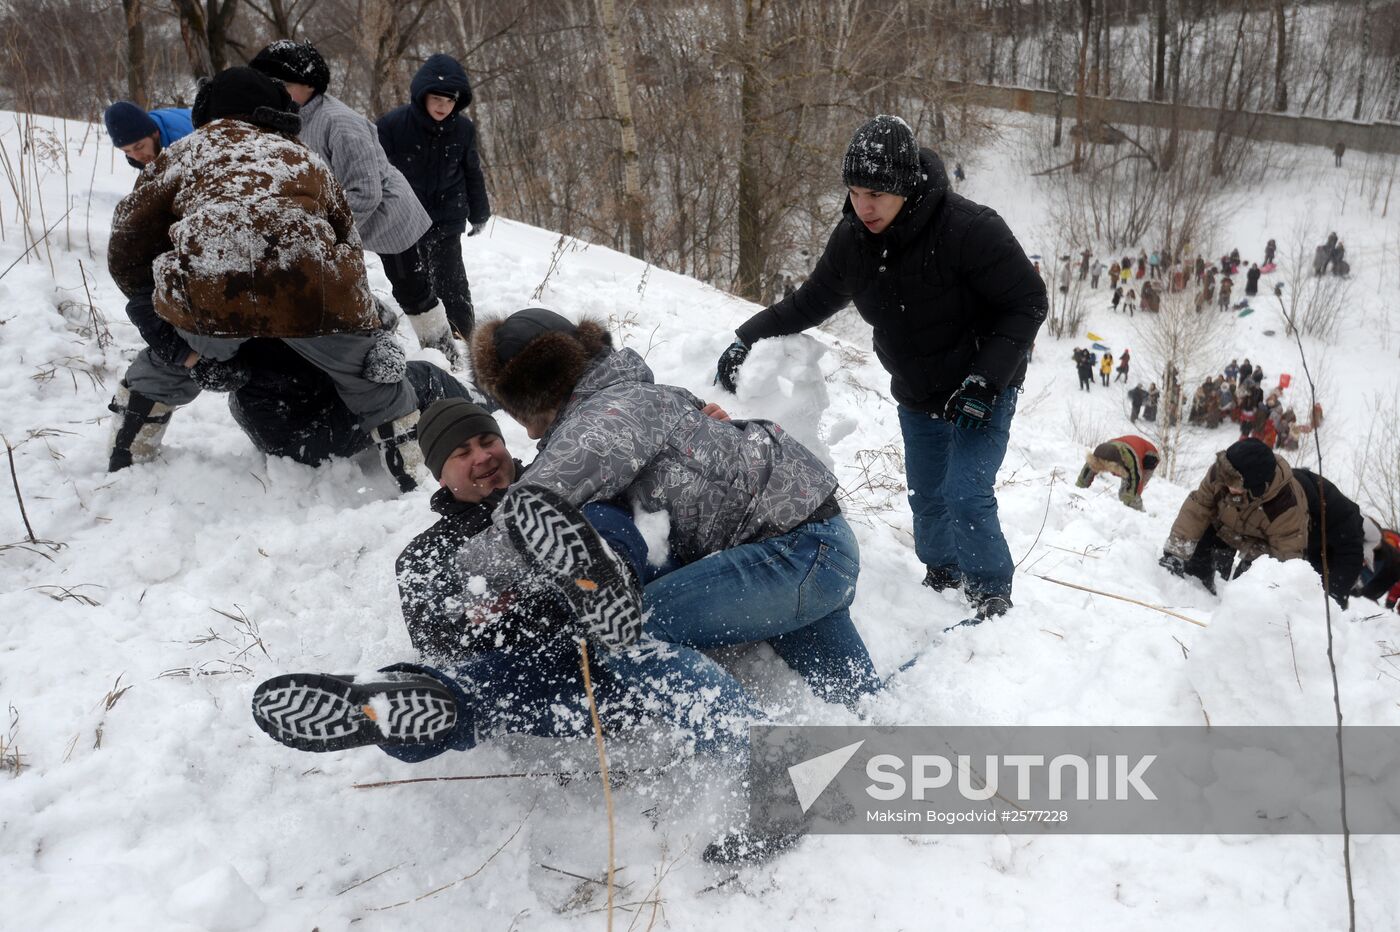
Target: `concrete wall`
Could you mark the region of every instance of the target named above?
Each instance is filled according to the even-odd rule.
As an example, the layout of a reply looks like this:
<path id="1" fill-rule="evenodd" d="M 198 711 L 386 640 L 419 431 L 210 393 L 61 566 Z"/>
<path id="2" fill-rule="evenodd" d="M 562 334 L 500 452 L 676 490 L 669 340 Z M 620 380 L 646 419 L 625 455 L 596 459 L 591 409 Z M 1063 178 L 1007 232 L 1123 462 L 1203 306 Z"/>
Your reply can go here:
<path id="1" fill-rule="evenodd" d="M 1350 149 L 1369 152 L 1400 154 L 1400 123 L 1385 122 L 1367 123 L 1251 111 L 1228 111 L 1225 118 L 1224 132 L 1297 145 L 1317 145 L 1331 150 L 1339 140 Z M 1220 119 L 1220 111 L 1214 108 L 1114 98 L 1086 97 L 1086 116 L 1112 124 L 1125 124 L 1170 128 L 1175 117 L 1181 129 L 1215 131 Z M 949 82 L 945 85 L 958 99 L 974 106 L 1053 116 L 1058 106 L 1067 121 L 1074 121 L 1076 100 L 1073 95 L 1028 88 Z"/>

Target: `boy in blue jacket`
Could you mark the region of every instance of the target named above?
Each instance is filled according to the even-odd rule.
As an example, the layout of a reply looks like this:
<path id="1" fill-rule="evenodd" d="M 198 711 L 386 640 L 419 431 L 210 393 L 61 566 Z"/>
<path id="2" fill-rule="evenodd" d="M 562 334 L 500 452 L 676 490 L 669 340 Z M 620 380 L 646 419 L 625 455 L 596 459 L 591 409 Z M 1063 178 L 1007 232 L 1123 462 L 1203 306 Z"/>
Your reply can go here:
<path id="1" fill-rule="evenodd" d="M 120 100 L 110 105 L 104 112 L 104 123 L 114 146 L 120 149 L 133 167 L 140 169 L 154 161 L 164 148 L 193 132 L 191 110 L 187 108 L 166 108 L 147 111 L 131 101 Z"/>

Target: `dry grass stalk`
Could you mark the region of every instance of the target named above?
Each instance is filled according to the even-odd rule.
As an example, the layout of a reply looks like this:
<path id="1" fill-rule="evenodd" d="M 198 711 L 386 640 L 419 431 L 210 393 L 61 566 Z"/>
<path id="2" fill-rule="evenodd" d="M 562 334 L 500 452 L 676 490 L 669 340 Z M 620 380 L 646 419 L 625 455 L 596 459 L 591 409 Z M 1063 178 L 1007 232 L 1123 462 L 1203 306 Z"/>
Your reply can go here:
<path id="1" fill-rule="evenodd" d="M 538 796 L 521 821 L 510 835 L 475 869 L 462 877 L 420 895 L 411 899 L 380 907 L 370 907 L 370 911 L 385 911 L 424 900 L 440 894 L 478 875 L 510 844 L 523 828 L 533 811 L 538 800 Z"/>
<path id="2" fill-rule="evenodd" d="M 11 705 L 8 707 L 9 717 L 9 723 L 6 733 L 0 737 L 0 771 L 9 772 L 11 776 L 18 776 L 26 766 L 24 757 L 20 751 L 17 741 L 19 714 L 15 706 Z"/>
<path id="3" fill-rule="evenodd" d="M 579 640 L 582 674 L 598 753 L 608 825 L 607 929 L 612 932 L 614 908 L 615 866 L 615 845 L 616 841 L 615 816 L 609 777 L 605 742 L 591 681 L 587 641 Z"/>
<path id="4" fill-rule="evenodd" d="M 1038 578 L 1066 587 L 1094 594 L 1101 595 L 1154 610 L 1188 622 L 1203 628 L 1209 626 L 1204 623 L 1161 606 L 1109 592 L 1063 581 L 1042 575 L 1037 575 Z"/>
<path id="5" fill-rule="evenodd" d="M 60 602 L 71 600 L 90 607 L 100 606 L 102 603 L 89 596 L 75 591 L 84 587 L 107 588 L 96 584 L 78 584 L 68 587 L 52 584 L 27 587 L 26 591 L 37 591 L 54 600 Z"/>
<path id="6" fill-rule="evenodd" d="M 17 477 L 17 473 L 13 455 L 13 447 L 6 438 L 0 435 L 0 439 L 5 445 L 13 486 L 24 526 L 26 530 L 27 540 L 30 544 L 38 544 L 39 542 L 30 524 L 24 504 Z"/>

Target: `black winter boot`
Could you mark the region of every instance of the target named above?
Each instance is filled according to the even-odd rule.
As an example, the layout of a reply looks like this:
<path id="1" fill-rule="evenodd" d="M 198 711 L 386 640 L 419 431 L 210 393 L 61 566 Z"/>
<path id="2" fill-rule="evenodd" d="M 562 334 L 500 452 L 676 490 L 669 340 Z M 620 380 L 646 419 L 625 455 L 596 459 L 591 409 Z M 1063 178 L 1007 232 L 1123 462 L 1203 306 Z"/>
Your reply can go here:
<path id="1" fill-rule="evenodd" d="M 509 496 L 506 524 L 513 547 L 532 565 L 548 573 L 567 599 L 584 630 L 610 650 L 624 649 L 640 639 L 642 625 L 640 588 L 629 563 L 612 551 L 576 507 L 553 490 L 526 485 Z"/>
<path id="2" fill-rule="evenodd" d="M 312 673 L 286 674 L 271 678 L 257 687 L 251 704 L 256 724 L 273 739 L 293 749 L 315 752 L 329 752 L 370 745 L 399 746 L 425 744 L 444 739 L 458 723 L 458 707 L 451 691 L 436 678 L 418 673 L 381 672 L 360 683 L 354 676 Z"/>
<path id="3" fill-rule="evenodd" d="M 938 592 L 959 587 L 962 583 L 962 576 L 958 566 L 927 567 L 927 572 L 922 584 Z"/>
<path id="4" fill-rule="evenodd" d="M 116 415 L 113 421 L 109 472 L 115 472 L 137 463 L 151 462 L 157 453 L 174 407 L 154 400 L 132 391 L 123 382 L 107 407 Z"/>

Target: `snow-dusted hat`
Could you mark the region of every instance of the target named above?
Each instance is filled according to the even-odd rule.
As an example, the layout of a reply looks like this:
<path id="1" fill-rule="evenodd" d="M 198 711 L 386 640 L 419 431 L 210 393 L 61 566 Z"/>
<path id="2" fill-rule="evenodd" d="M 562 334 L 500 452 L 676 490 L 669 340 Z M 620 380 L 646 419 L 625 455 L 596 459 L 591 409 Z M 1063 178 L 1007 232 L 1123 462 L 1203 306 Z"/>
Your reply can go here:
<path id="1" fill-rule="evenodd" d="M 432 403 L 421 415 L 417 429 L 419 444 L 428 467 L 434 477 L 440 479 L 442 468 L 453 451 L 473 437 L 483 434 L 501 434 L 498 423 L 486 409 L 460 398 L 445 398 Z"/>
<path id="2" fill-rule="evenodd" d="M 613 340 L 602 321 L 585 317 L 576 324 L 556 313 L 542 308 L 528 308 L 506 318 L 486 322 L 477 328 L 472 338 L 472 360 L 478 386 L 497 400 L 513 417 L 523 421 L 562 406 L 593 359 L 611 350 Z"/>
<path id="3" fill-rule="evenodd" d="M 330 78 L 329 67 L 317 49 L 308 41 L 299 43 L 288 39 L 281 39 L 270 44 L 260 51 L 249 63 L 251 67 L 266 75 L 281 81 L 302 84 L 312 87 L 317 94 L 325 94 Z"/>
<path id="4" fill-rule="evenodd" d="M 249 67 L 235 66 L 224 70 L 212 78 L 201 79 L 191 114 L 193 125 L 198 128 L 220 118 L 236 118 L 259 126 L 294 135 L 300 131 L 300 119 L 296 112 L 296 106 L 284 85 Z"/>
<path id="5" fill-rule="evenodd" d="M 900 117 L 881 114 L 868 121 L 857 130 L 849 145 L 843 161 L 843 182 L 848 187 L 861 187 L 908 197 L 918 192 L 922 182 L 919 149 L 911 129 Z"/>
<path id="6" fill-rule="evenodd" d="M 114 147 L 119 148 L 129 145 L 159 132 L 159 127 L 144 109 L 131 101 L 121 100 L 110 105 L 104 112 L 104 122 Z"/>

